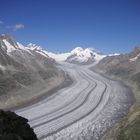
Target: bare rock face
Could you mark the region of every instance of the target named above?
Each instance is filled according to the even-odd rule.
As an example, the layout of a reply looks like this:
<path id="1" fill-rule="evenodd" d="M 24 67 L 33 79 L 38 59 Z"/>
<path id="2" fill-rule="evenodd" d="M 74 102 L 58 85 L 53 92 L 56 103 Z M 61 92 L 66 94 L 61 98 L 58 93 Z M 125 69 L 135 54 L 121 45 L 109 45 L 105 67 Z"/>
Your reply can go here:
<path id="1" fill-rule="evenodd" d="M 29 125 L 27 122 L 28 122 L 28 120 L 24 118 L 17 115 L 13 112 L 0 110 L 0 140 L 37 140 L 37 138 L 33 130 Z"/>
<path id="2" fill-rule="evenodd" d="M 57 75 L 58 71 L 55 66 L 55 63 L 53 59 L 46 55 L 46 56 L 40 52 L 37 52 L 33 50 L 29 50 L 25 47 L 19 43 L 17 42 L 9 36 L 7 35 L 1 35 L 0 38 L 0 95 L 10 92 L 14 90 L 17 90 L 25 87 L 26 88 L 31 85 L 37 82 L 40 83 L 42 82 L 42 85 L 46 83 L 45 82 L 44 80 L 48 79 Z"/>

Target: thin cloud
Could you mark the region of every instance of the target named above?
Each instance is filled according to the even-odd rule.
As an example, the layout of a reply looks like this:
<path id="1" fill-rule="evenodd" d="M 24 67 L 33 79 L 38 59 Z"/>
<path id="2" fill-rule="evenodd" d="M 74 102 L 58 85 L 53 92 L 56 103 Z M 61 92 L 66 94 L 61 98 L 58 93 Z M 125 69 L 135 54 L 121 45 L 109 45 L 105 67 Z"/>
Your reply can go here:
<path id="1" fill-rule="evenodd" d="M 15 31 L 16 31 L 25 27 L 23 24 L 17 24 L 12 27 L 14 32 Z"/>
<path id="2" fill-rule="evenodd" d="M 16 31 L 20 29 L 23 29 L 25 26 L 22 24 L 15 24 L 17 25 L 10 26 L 6 26 L 7 29 L 12 29 L 10 30 Z"/>

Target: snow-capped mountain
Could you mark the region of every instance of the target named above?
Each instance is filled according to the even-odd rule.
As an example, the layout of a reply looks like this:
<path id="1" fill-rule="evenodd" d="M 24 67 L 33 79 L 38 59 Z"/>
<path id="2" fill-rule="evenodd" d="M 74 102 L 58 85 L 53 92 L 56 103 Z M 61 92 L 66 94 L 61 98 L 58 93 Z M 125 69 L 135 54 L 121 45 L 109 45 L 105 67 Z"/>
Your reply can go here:
<path id="1" fill-rule="evenodd" d="M 56 54 L 51 52 L 49 52 L 41 48 L 41 47 L 31 43 L 28 46 L 27 44 L 27 48 L 30 50 L 34 51 L 43 55 L 46 55 L 56 60 L 57 61 L 66 61 L 70 63 L 86 64 L 89 64 L 94 62 L 98 62 L 105 57 L 107 56 L 105 55 L 101 55 L 103 54 L 98 53 L 93 49 L 92 48 L 88 48 L 84 49 L 80 47 L 78 47 L 74 49 L 70 52 L 64 53 L 60 53 Z"/>
<path id="2" fill-rule="evenodd" d="M 71 55 L 71 53 L 60 53 L 56 54 L 51 52 L 49 52 L 46 50 L 42 48 L 42 47 L 32 43 L 29 43 L 26 48 L 29 50 L 33 51 L 37 53 L 39 53 L 45 56 L 52 58 L 56 61 L 64 61 L 68 58 L 67 57 Z"/>
<path id="3" fill-rule="evenodd" d="M 23 49 L 22 46 L 15 41 L 7 35 L 1 35 L 0 38 L 0 42 L 1 50 L 2 48 L 5 52 L 9 53 L 17 49 Z"/>
<path id="4" fill-rule="evenodd" d="M 41 46 L 35 45 L 37 44 L 30 43 L 26 46 L 28 47 L 24 47 L 28 50 L 29 50 L 34 53 L 37 53 L 45 57 L 49 58 L 48 54 L 47 56 L 47 51 L 42 49 Z"/>
<path id="5" fill-rule="evenodd" d="M 16 42 L 13 38 L 8 35 L 3 34 L 3 35 L 0 36 L 0 45 L 1 49 L 7 53 L 8 54 L 9 54 L 14 51 L 18 50 L 29 51 L 27 50 L 26 50 L 24 46 L 18 42 Z"/>
<path id="6" fill-rule="evenodd" d="M 103 55 L 98 53 L 92 48 L 86 48 L 84 49 L 80 47 L 78 47 L 72 50 L 70 55 L 67 57 L 66 61 L 69 62 L 74 63 L 85 64 L 89 64 L 94 62 L 98 62 L 105 57 L 107 56 L 105 55 Z"/>

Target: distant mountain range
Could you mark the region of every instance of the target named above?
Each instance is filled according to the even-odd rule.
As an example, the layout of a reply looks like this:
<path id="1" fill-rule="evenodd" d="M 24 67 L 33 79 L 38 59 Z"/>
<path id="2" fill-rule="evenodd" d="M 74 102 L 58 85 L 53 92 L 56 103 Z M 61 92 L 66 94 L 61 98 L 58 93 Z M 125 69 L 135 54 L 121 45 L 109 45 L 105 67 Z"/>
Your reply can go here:
<path id="1" fill-rule="evenodd" d="M 46 55 L 52 58 L 56 61 L 65 61 L 70 63 L 81 64 L 90 64 L 94 62 L 98 62 L 105 57 L 107 56 L 105 55 L 104 55 L 95 51 L 94 49 L 90 48 L 82 49 L 84 48 L 78 47 L 77 47 L 70 52 L 66 53 L 54 54 L 56 53 L 49 52 L 41 48 L 40 46 L 30 43 L 26 48 L 29 50 L 32 50 L 37 52 L 38 53 L 43 54 L 41 55 Z"/>

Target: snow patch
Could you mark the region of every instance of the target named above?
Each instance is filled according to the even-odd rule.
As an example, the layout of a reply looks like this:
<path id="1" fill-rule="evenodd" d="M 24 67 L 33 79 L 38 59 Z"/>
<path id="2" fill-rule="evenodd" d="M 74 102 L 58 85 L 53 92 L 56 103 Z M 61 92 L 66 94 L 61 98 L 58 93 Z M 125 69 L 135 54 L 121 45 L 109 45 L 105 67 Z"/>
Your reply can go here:
<path id="1" fill-rule="evenodd" d="M 107 55 L 109 56 L 114 56 L 121 55 L 119 53 L 116 53 L 112 54 Z"/>
<path id="2" fill-rule="evenodd" d="M 8 53 L 12 52 L 13 51 L 17 49 L 9 43 L 5 38 L 3 41 L 6 46 L 7 52 Z"/>
<path id="3" fill-rule="evenodd" d="M 35 51 L 38 53 L 46 57 L 48 57 L 48 55 L 43 52 L 39 51 Z"/>
<path id="4" fill-rule="evenodd" d="M 140 52 L 137 56 L 130 59 L 128 60 L 131 62 L 136 61 L 140 55 Z"/>
<path id="5" fill-rule="evenodd" d="M 20 44 L 18 41 L 17 44 L 20 49 L 24 49 L 25 51 L 25 47 L 21 44 Z"/>
<path id="6" fill-rule="evenodd" d="M 41 51 L 44 50 L 40 47 L 42 46 L 35 45 L 37 44 L 30 43 L 26 46 L 31 50 L 37 50 Z"/>
<path id="7" fill-rule="evenodd" d="M 71 53 L 64 53 L 56 54 L 49 52 L 47 52 L 48 55 L 57 61 L 65 61 L 68 57 L 69 55 L 70 57 Z"/>
<path id="8" fill-rule="evenodd" d="M 29 43 L 26 48 L 26 49 L 30 50 L 35 51 L 35 52 L 40 54 L 43 55 L 43 56 L 48 58 L 49 57 L 46 50 L 43 50 L 42 47 L 32 43 Z"/>
<path id="9" fill-rule="evenodd" d="M 96 53 L 95 55 L 94 53 L 95 57 L 94 57 L 96 61 L 100 61 L 102 59 L 106 57 L 106 55 L 100 55 Z"/>

